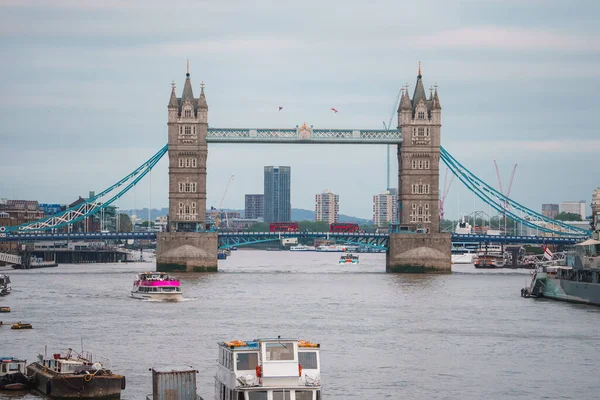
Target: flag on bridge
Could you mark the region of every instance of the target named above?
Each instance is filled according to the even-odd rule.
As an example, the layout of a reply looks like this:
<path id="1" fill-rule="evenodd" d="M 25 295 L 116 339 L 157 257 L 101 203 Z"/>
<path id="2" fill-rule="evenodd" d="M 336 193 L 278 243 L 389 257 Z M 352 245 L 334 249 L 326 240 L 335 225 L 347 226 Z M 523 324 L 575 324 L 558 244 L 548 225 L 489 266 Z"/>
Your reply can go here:
<path id="1" fill-rule="evenodd" d="M 547 246 L 544 246 L 544 258 L 546 258 L 548 260 L 552 260 L 553 258 L 553 254 Z"/>

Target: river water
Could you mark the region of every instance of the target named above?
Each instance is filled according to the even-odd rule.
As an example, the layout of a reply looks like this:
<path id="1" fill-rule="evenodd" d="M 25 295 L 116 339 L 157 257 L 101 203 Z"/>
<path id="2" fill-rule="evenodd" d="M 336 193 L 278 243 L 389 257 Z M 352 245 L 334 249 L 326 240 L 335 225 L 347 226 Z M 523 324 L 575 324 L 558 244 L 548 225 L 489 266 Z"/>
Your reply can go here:
<path id="1" fill-rule="evenodd" d="M 0 320 L 30 322 L 35 329 L 22 331 L 0 328 L 0 356 L 26 357 L 31 363 L 46 345 L 49 354 L 68 347 L 80 350 L 82 337 L 84 348 L 111 360 L 112 369 L 128 378 L 122 399 L 139 400 L 151 391 L 151 368 L 169 365 L 194 366 L 198 371 L 198 393 L 207 400 L 213 397 L 218 341 L 262 337 L 297 337 L 321 343 L 323 394 L 324 399 L 596 399 L 600 397 L 600 308 L 543 300 L 520 298 L 520 289 L 527 283 L 529 271 L 480 271 L 469 265 L 456 265 L 452 275 L 403 275 L 385 274 L 385 254 L 361 254 L 359 265 L 338 265 L 339 253 L 301 253 L 240 250 L 219 263 L 220 273 L 180 275 L 186 301 L 175 303 L 146 302 L 128 297 L 135 273 L 156 268 L 153 263 L 64 265 L 55 268 L 10 272 L 14 293 L 0 300 L 0 304 L 12 307 L 12 314 L 0 314 Z M 26 394 L 9 398 L 36 399 L 36 395 Z"/>

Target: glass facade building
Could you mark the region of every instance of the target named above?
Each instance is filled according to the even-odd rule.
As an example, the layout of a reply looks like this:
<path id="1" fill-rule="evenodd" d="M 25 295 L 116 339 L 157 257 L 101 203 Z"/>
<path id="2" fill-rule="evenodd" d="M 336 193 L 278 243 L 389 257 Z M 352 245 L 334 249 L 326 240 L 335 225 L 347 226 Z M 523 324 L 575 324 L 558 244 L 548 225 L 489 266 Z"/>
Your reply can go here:
<path id="1" fill-rule="evenodd" d="M 264 166 L 264 219 L 266 223 L 275 222 L 287 222 L 291 221 L 291 199 L 290 195 L 291 183 L 291 167 L 287 166 Z"/>

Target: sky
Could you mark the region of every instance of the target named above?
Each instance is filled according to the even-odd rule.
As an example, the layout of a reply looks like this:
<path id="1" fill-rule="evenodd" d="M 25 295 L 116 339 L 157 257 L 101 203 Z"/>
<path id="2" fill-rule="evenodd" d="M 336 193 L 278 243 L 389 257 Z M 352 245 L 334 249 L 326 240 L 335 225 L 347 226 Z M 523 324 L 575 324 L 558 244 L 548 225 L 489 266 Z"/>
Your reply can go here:
<path id="1" fill-rule="evenodd" d="M 167 141 L 167 105 L 173 80 L 180 96 L 185 76 L 186 60 L 190 60 L 192 86 L 197 97 L 204 81 L 211 127 L 268 128 L 292 128 L 305 122 L 317 128 L 379 129 L 395 115 L 395 100 L 401 86 L 407 83 L 413 91 L 420 60 L 426 89 L 437 83 L 442 109 L 442 145 L 466 167 L 497 188 L 495 159 L 505 188 L 514 164 L 518 164 L 510 197 L 540 212 L 541 204 L 584 199 L 589 206 L 593 189 L 600 186 L 597 168 L 600 151 L 598 121 L 600 78 L 600 3 L 594 0 L 499 0 L 343 1 L 227 0 L 215 1 L 101 0 L 0 0 L 0 197 L 38 200 L 45 203 L 69 203 L 92 190 L 98 192 L 119 180 L 159 150 Z M 245 193 L 262 193 L 264 165 L 289 165 L 292 169 L 292 207 L 314 209 L 314 194 L 330 189 L 340 195 L 340 213 L 372 219 L 372 196 L 386 189 L 386 145 L 247 145 L 215 144 L 208 147 L 207 207 L 243 208 Z M 137 187 L 117 202 L 120 208 L 166 207 L 168 203 L 166 158 Z M 488 209 L 455 180 L 447 194 L 446 217 Z M 397 162 L 392 148 L 392 186 L 397 186 Z M 445 166 L 440 171 L 442 188 Z M 231 175 L 235 177 L 224 195 Z"/>

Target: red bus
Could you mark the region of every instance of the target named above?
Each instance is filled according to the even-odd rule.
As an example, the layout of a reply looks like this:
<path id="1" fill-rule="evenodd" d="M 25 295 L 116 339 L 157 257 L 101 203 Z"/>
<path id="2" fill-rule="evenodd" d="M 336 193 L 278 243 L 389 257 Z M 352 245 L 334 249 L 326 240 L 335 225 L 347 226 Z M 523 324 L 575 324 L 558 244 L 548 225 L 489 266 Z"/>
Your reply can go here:
<path id="1" fill-rule="evenodd" d="M 298 222 L 273 222 L 271 223 L 270 224 L 270 232 L 297 232 L 299 231 L 299 227 Z"/>
<path id="2" fill-rule="evenodd" d="M 359 230 L 359 225 L 355 223 L 333 223 L 331 224 L 330 225 L 330 232 L 358 232 Z"/>

